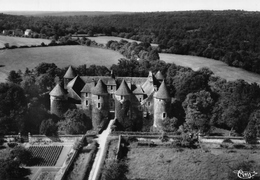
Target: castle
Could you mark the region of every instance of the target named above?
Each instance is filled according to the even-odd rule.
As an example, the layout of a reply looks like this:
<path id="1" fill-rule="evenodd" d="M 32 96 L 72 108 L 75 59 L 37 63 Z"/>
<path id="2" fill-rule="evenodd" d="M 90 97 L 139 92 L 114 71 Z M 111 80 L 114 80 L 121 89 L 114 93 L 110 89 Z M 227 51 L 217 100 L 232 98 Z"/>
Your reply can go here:
<path id="1" fill-rule="evenodd" d="M 158 128 L 160 122 L 167 118 L 170 113 L 171 100 L 172 100 L 167 89 L 163 76 L 159 70 L 155 75 L 150 71 L 147 78 L 141 77 L 115 77 L 112 71 L 110 76 L 78 76 L 70 65 L 64 77 L 64 86 L 57 84 L 50 93 L 51 107 L 50 106 L 51 113 L 60 117 L 72 106 L 83 110 L 85 114 L 92 119 L 92 125 L 94 129 L 100 128 L 104 125 L 105 121 L 114 118 L 116 118 L 122 129 L 135 130 L 143 130 L 142 127 Z"/>

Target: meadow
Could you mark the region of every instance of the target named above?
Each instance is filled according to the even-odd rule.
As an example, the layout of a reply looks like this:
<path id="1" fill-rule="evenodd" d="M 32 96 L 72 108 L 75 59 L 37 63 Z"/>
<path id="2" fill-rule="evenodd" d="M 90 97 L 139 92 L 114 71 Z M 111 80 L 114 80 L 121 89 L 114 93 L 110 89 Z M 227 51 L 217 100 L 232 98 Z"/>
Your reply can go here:
<path id="1" fill-rule="evenodd" d="M 9 43 L 9 46 L 26 46 L 37 45 L 41 45 L 42 42 L 46 44 L 49 44 L 50 42 L 50 40 L 46 39 L 30 38 L 20 37 L 16 37 L 6 36 L 0 35 L 0 48 L 6 47 L 4 45 L 5 43 Z"/>
<path id="2" fill-rule="evenodd" d="M 119 59 L 123 57 L 122 55 L 115 51 L 108 50 L 99 48 L 82 46 L 53 46 L 51 47 L 45 47 L 14 49 L 8 49 L 0 51 L 0 82 L 4 82 L 8 74 L 12 70 L 20 70 L 24 71 L 27 66 L 30 70 L 35 67 L 40 63 L 44 62 L 49 63 L 55 63 L 59 67 L 65 67 L 70 65 L 77 66 L 85 64 L 88 66 L 93 64 L 97 65 L 101 65 L 109 67 L 113 64 L 117 63 Z"/>
<path id="3" fill-rule="evenodd" d="M 212 59 L 194 56 L 182 55 L 173 54 L 159 53 L 160 59 L 168 63 L 174 63 L 181 66 L 189 67 L 196 71 L 197 70 L 203 67 L 207 67 L 212 70 L 215 75 L 225 79 L 229 81 L 233 81 L 239 79 L 243 79 L 248 82 L 251 83 L 257 82 L 256 83 L 260 84 L 260 75 L 255 73 L 250 72 L 243 69 L 229 66 L 223 62 Z M 130 42 L 132 42 L 135 40 L 126 39 L 117 37 L 109 36 L 102 36 L 98 37 L 90 37 L 91 40 L 95 40 L 98 43 L 105 44 L 110 40 L 119 41 L 122 39 L 126 40 Z"/>

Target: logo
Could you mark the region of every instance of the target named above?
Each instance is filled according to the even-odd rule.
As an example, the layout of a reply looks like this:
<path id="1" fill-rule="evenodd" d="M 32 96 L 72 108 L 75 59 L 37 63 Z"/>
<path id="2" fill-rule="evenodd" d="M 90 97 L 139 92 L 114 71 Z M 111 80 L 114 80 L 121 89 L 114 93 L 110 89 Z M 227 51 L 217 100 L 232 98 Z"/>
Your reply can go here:
<path id="1" fill-rule="evenodd" d="M 253 171 L 252 172 L 248 171 L 244 171 L 241 169 L 239 170 L 232 171 L 237 174 L 237 176 L 241 179 L 253 179 L 253 177 L 257 174 L 259 174 L 257 172 Z"/>

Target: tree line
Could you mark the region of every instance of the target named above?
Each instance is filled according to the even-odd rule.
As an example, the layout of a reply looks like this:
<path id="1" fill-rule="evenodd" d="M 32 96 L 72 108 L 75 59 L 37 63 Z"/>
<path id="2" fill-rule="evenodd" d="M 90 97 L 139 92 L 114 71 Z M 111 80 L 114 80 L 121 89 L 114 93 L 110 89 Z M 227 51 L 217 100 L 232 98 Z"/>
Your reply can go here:
<path id="1" fill-rule="evenodd" d="M 40 34 L 41 37 L 51 37 L 55 39 L 71 34 L 87 34 L 91 36 L 95 34 L 102 34 L 112 36 L 116 36 L 140 41 L 146 43 L 157 43 L 159 52 L 201 56 L 223 61 L 231 66 L 240 67 L 253 72 L 260 73 L 259 53 L 260 47 L 259 41 L 260 23 L 259 12 L 233 11 L 188 11 L 186 12 L 165 12 L 143 13 L 123 14 L 103 16 L 83 16 L 53 17 L 49 16 L 43 17 L 29 17 L 0 14 L 0 30 L 9 29 L 20 29 L 24 30 L 28 28 Z"/>

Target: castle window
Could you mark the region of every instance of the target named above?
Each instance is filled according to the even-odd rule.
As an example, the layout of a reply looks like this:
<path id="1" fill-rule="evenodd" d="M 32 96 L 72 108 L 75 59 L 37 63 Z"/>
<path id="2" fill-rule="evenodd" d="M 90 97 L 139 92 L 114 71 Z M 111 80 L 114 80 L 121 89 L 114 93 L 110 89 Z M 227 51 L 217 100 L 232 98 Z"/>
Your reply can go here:
<path id="1" fill-rule="evenodd" d="M 148 102 L 148 106 L 152 105 L 150 104 L 152 103 Z"/>
<path id="2" fill-rule="evenodd" d="M 113 98 L 113 94 L 110 94 L 110 97 Z"/>
<path id="3" fill-rule="evenodd" d="M 85 97 L 88 97 L 88 93 L 87 94 L 86 92 Z"/>
<path id="4" fill-rule="evenodd" d="M 101 108 L 101 105 L 102 104 L 98 103 L 98 108 Z"/>
<path id="5" fill-rule="evenodd" d="M 121 96 L 121 100 L 123 100 L 123 96 Z"/>
<path id="6" fill-rule="evenodd" d="M 86 106 L 90 105 L 89 104 L 89 103 L 86 99 Z"/>
<path id="7" fill-rule="evenodd" d="M 163 116 L 163 118 L 166 118 L 166 113 L 164 111 Z"/>
<path id="8" fill-rule="evenodd" d="M 113 107 L 113 102 L 112 103 L 111 101 L 110 106 Z"/>
<path id="9" fill-rule="evenodd" d="M 141 111 L 142 111 L 142 106 L 138 106 L 138 110 Z"/>
<path id="10" fill-rule="evenodd" d="M 109 87 L 112 89 L 110 90 L 113 90 L 113 86 Z"/>
<path id="11" fill-rule="evenodd" d="M 100 95 L 98 95 L 98 99 L 100 99 Z"/>
<path id="12" fill-rule="evenodd" d="M 139 102 L 143 101 L 142 100 L 142 98 L 139 98 Z"/>

